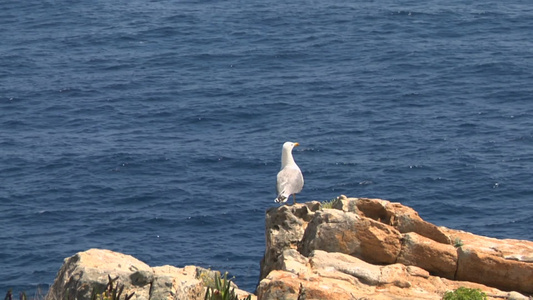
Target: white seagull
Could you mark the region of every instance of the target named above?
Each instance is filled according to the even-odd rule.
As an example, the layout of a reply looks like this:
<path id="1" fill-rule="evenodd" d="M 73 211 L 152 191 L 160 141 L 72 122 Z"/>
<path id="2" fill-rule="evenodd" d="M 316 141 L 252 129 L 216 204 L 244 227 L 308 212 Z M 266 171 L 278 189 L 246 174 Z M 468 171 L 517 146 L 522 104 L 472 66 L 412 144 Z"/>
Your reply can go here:
<path id="1" fill-rule="evenodd" d="M 282 149 L 281 169 L 277 175 L 277 189 L 278 195 L 274 202 L 283 203 L 287 201 L 290 195 L 292 195 L 294 203 L 296 203 L 295 194 L 300 192 L 303 188 L 304 182 L 303 176 L 301 170 L 295 162 L 292 155 L 292 150 L 295 146 L 299 146 L 299 143 L 285 142 Z"/>

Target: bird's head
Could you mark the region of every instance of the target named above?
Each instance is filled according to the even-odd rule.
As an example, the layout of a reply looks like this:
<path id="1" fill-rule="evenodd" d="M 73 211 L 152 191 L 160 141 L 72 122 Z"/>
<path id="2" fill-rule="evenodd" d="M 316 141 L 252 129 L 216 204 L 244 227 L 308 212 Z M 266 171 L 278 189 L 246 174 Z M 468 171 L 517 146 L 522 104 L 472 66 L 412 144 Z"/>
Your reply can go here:
<path id="1" fill-rule="evenodd" d="M 295 146 L 299 146 L 299 143 L 295 142 L 285 142 L 283 146 L 284 149 L 287 149 L 292 150 Z"/>

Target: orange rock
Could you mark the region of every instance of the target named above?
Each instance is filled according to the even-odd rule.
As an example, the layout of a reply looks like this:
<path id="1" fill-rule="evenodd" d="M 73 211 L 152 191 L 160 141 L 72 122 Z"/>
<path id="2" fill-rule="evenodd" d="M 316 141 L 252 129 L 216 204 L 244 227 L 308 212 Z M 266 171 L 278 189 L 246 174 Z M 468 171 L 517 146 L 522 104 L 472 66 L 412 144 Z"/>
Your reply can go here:
<path id="1" fill-rule="evenodd" d="M 524 262 L 506 259 L 496 255 L 492 255 L 484 253 L 471 246 L 467 246 L 460 247 L 459 254 L 459 259 L 456 279 L 461 280 L 481 283 L 490 286 L 505 290 L 513 291 L 513 290 L 525 293 L 533 293 L 533 264 Z"/>
<path id="2" fill-rule="evenodd" d="M 371 262 L 378 263 L 391 263 L 395 262 L 401 248 L 400 238 L 402 236 L 392 227 L 368 218 L 361 217 L 353 213 L 333 209 L 329 209 L 324 211 L 317 211 L 314 217 L 308 226 L 304 236 L 299 250 L 302 254 L 307 255 L 312 251 L 316 249 L 332 252 L 340 252 L 363 258 Z"/>
<path id="3" fill-rule="evenodd" d="M 308 272 L 301 271 L 297 274 L 283 270 L 274 270 L 264 279 L 260 283 L 257 289 L 258 299 L 265 300 L 290 299 L 315 299 L 326 300 L 349 299 L 374 299 L 378 300 L 407 299 L 427 299 L 440 300 L 446 291 L 464 287 L 484 290 L 490 300 L 503 299 L 529 299 L 517 293 L 509 293 L 480 284 L 462 281 L 454 281 L 430 275 L 427 271 L 415 266 L 406 266 L 402 264 L 380 265 L 372 265 L 358 258 L 340 253 L 331 253 L 315 249 L 310 255 Z M 285 256 L 286 259 L 291 259 L 295 256 Z"/>
<path id="4" fill-rule="evenodd" d="M 406 265 L 410 265 L 417 266 L 426 270 L 432 274 L 450 279 L 454 279 L 457 268 L 457 250 L 454 246 L 447 244 L 442 244 L 413 232 L 404 234 L 401 253 L 398 257 L 397 262 Z"/>
<path id="5" fill-rule="evenodd" d="M 445 233 L 435 225 L 425 221 L 421 218 L 416 211 L 409 207 L 402 205 L 399 203 L 392 203 L 388 201 L 380 199 L 358 198 L 346 198 L 345 195 L 342 199 L 346 202 L 346 207 L 356 207 L 360 215 L 373 219 L 396 228 L 400 233 L 414 232 L 433 240 L 442 243 L 450 244 L 450 239 L 446 233 Z"/>
<path id="6" fill-rule="evenodd" d="M 533 243 L 528 241 L 504 240 L 493 239 L 434 225 L 423 220 L 412 208 L 380 199 L 352 198 L 341 196 L 332 203 L 332 209 L 321 209 L 318 202 L 270 209 L 266 214 L 267 248 L 261 266 L 261 277 L 259 298 L 276 299 L 282 289 L 288 298 L 302 296 L 302 289 L 321 299 L 337 299 L 314 290 L 318 283 L 329 285 L 341 290 L 335 297 L 351 297 L 373 299 L 441 299 L 445 292 L 462 286 L 481 289 L 488 294 L 488 299 L 528 299 L 519 293 L 533 293 Z M 452 244 L 465 245 L 458 249 Z M 276 270 L 286 272 L 275 274 Z M 310 281 L 317 284 L 308 286 Z M 287 287 L 282 283 L 287 279 Z"/>
<path id="7" fill-rule="evenodd" d="M 302 279 L 290 272 L 274 270 L 266 278 L 261 281 L 257 289 L 257 300 L 278 300 L 278 299 L 293 300 L 303 299 L 310 300 L 314 299 L 318 300 L 335 299 L 341 300 L 346 299 L 360 299 L 354 294 L 356 291 L 351 284 L 346 281 L 324 277 L 314 274 L 304 279 Z"/>

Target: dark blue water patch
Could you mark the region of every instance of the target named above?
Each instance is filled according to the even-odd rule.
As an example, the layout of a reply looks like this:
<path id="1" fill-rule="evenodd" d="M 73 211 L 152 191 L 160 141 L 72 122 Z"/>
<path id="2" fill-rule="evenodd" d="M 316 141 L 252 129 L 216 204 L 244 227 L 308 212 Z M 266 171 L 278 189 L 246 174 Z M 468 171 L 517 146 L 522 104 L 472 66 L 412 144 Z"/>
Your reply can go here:
<path id="1" fill-rule="evenodd" d="M 497 220 L 491 224 L 487 224 L 486 227 L 490 229 L 493 233 L 492 237 L 493 236 L 497 238 L 506 238 L 507 233 L 511 230 L 517 230 L 524 229 L 528 228 L 529 224 L 529 220 L 531 219 L 531 215 L 526 215 L 524 216 L 523 215 L 507 220 Z M 517 238 L 527 240 L 531 240 L 532 234 L 527 234 Z"/>
<path id="2" fill-rule="evenodd" d="M 463 220 L 462 222 L 470 223 L 474 219 L 482 213 L 480 210 L 468 205 L 463 205 L 464 199 L 459 198 L 453 199 L 442 199 L 441 197 L 440 201 L 436 201 L 428 199 L 424 199 L 424 204 L 418 204 L 418 212 L 422 218 L 428 221 L 432 220 L 438 225 L 446 224 L 446 223 L 460 215 L 469 216 L 468 220 Z M 465 226 L 465 224 L 456 224 L 460 226 Z"/>

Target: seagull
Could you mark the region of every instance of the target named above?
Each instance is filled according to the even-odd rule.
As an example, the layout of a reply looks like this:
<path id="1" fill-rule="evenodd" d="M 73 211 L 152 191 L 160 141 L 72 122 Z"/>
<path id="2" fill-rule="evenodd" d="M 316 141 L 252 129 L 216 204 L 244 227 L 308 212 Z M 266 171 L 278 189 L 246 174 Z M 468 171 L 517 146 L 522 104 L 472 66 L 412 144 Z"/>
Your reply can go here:
<path id="1" fill-rule="evenodd" d="M 303 188 L 304 182 L 303 176 L 301 170 L 295 162 L 292 155 L 292 151 L 295 146 L 299 146 L 299 143 L 289 142 L 284 142 L 282 150 L 281 165 L 281 169 L 277 175 L 277 189 L 278 195 L 274 202 L 283 203 L 287 201 L 290 195 L 292 195 L 294 203 L 296 203 L 295 194 L 300 192 Z"/>

